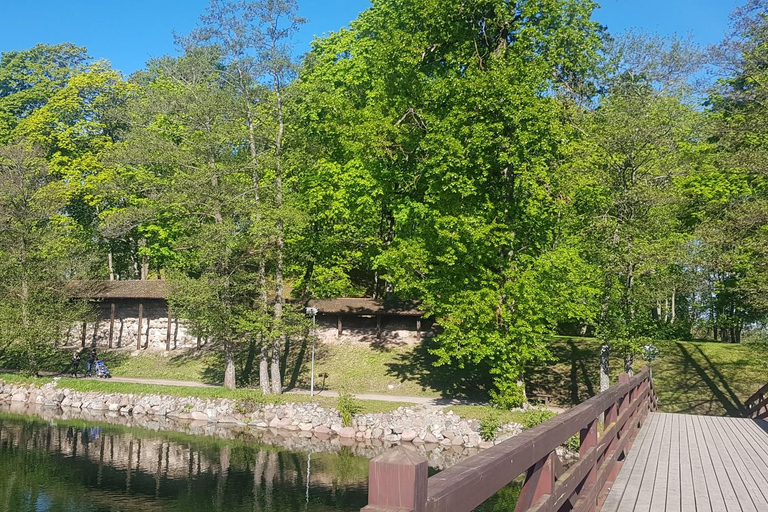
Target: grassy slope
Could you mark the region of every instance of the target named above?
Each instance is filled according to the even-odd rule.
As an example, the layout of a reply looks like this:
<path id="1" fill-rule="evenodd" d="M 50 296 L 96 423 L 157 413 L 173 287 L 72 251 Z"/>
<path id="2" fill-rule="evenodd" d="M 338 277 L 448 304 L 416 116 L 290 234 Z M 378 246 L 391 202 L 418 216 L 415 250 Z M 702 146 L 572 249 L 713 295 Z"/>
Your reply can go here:
<path id="1" fill-rule="evenodd" d="M 661 356 L 654 365 L 655 383 L 662 411 L 718 415 L 739 413 L 744 400 L 768 380 L 768 346 L 761 344 L 727 344 L 707 342 L 681 342 L 659 341 Z M 337 390 L 345 389 L 352 393 L 374 393 L 394 395 L 465 397 L 483 398 L 483 393 L 455 369 L 444 367 L 434 368 L 426 347 L 382 349 L 359 345 L 326 345 L 318 349 L 316 375 L 327 374 L 316 379 L 316 387 Z M 551 395 L 555 403 L 568 405 L 581 402 L 599 391 L 599 344 L 595 339 L 555 337 L 550 346 L 553 356 L 552 362 L 529 371 L 527 386 L 530 393 Z M 131 357 L 126 352 L 112 352 L 103 356 L 115 376 L 141 377 L 216 382 L 210 378 L 211 368 L 218 366 L 214 356 L 208 354 L 182 353 L 169 356 L 150 354 Z M 295 383 L 297 387 L 309 387 L 309 363 L 305 359 Z M 611 358 L 613 382 L 623 366 L 623 360 Z M 475 416 L 486 414 L 478 409 L 469 409 L 461 412 Z M 200 394 L 187 387 L 173 393 Z M 390 411 L 394 406 L 382 406 Z M 294 396 L 291 400 L 304 400 Z"/>

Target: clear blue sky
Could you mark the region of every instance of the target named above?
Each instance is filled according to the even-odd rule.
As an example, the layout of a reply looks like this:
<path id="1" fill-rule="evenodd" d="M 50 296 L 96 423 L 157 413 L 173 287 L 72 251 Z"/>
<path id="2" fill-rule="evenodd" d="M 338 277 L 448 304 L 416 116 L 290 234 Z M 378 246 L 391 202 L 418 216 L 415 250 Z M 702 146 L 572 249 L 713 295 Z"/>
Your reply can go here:
<path id="1" fill-rule="evenodd" d="M 70 42 L 87 47 L 91 56 L 111 61 L 114 67 L 127 74 L 141 68 L 148 59 L 174 52 L 172 31 L 185 34 L 194 26 L 209 0 L 3 0 L 0 12 L 0 52 L 25 49 L 40 43 Z M 691 34 L 696 42 L 705 45 L 719 42 L 728 28 L 728 15 L 743 0 L 602 0 L 602 7 L 594 16 L 614 34 L 633 28 L 665 34 Z M 307 51 L 312 38 L 342 27 L 370 5 L 369 0 L 299 0 L 301 14 L 309 20 L 298 37 L 296 48 L 298 55 Z"/>

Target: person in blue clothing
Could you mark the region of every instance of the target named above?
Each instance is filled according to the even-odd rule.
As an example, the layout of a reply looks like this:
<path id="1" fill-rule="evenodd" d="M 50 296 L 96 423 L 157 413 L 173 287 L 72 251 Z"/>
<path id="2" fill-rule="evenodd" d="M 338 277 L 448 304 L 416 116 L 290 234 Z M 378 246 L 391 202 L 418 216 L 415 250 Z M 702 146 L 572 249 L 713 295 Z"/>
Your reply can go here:
<path id="1" fill-rule="evenodd" d="M 97 355 L 95 347 L 90 353 L 87 362 L 86 376 L 91 376 L 92 372 L 95 368 L 95 364 L 97 360 Z"/>

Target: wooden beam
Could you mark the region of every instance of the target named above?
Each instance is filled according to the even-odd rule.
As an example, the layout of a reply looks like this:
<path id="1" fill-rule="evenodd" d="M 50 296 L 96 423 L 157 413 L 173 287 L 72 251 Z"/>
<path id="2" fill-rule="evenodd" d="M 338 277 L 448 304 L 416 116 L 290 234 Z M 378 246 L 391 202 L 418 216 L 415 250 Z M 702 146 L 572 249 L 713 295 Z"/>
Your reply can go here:
<path id="1" fill-rule="evenodd" d="M 337 336 L 341 336 L 342 334 L 342 322 L 341 315 L 337 315 Z"/>
<path id="2" fill-rule="evenodd" d="M 115 302 L 111 302 L 110 313 L 109 337 L 108 340 L 108 348 L 113 348 L 114 325 L 116 313 L 116 307 Z"/>
<path id="3" fill-rule="evenodd" d="M 141 350 L 142 325 L 143 317 L 143 302 L 139 302 L 138 311 L 138 320 L 137 343 L 137 350 Z"/>
<path id="4" fill-rule="evenodd" d="M 170 352 L 171 348 L 172 326 L 172 317 L 170 305 L 168 307 L 168 313 L 166 333 L 166 351 Z"/>
<path id="5" fill-rule="evenodd" d="M 421 318 L 419 317 L 417 317 L 416 322 L 416 331 L 417 339 L 421 339 Z"/>
<path id="6" fill-rule="evenodd" d="M 81 348 L 85 348 L 86 342 L 86 340 L 87 322 L 84 321 L 82 325 L 81 342 Z"/>

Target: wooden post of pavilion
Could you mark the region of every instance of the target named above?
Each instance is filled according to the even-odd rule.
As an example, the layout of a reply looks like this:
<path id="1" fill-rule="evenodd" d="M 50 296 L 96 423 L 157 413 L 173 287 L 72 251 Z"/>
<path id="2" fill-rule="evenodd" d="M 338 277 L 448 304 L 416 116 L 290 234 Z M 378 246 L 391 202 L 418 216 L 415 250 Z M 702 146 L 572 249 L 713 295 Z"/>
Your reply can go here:
<path id="1" fill-rule="evenodd" d="M 86 340 L 87 322 L 84 321 L 82 325 L 81 342 L 81 348 L 85 348 Z"/>
<path id="2" fill-rule="evenodd" d="M 171 348 L 172 324 L 172 316 L 170 304 L 169 303 L 168 308 L 166 336 L 166 351 L 170 352 Z"/>
<path id="3" fill-rule="evenodd" d="M 338 315 L 337 316 L 337 336 L 341 336 L 342 334 L 342 319 L 340 314 Z"/>
<path id="4" fill-rule="evenodd" d="M 143 301 L 140 301 L 138 308 L 138 321 L 137 344 L 137 350 L 141 350 L 141 336 L 142 332 L 143 310 Z"/>
<path id="5" fill-rule="evenodd" d="M 116 313 L 116 306 L 113 300 L 110 307 L 110 322 L 109 329 L 108 348 L 113 348 L 114 325 Z"/>

